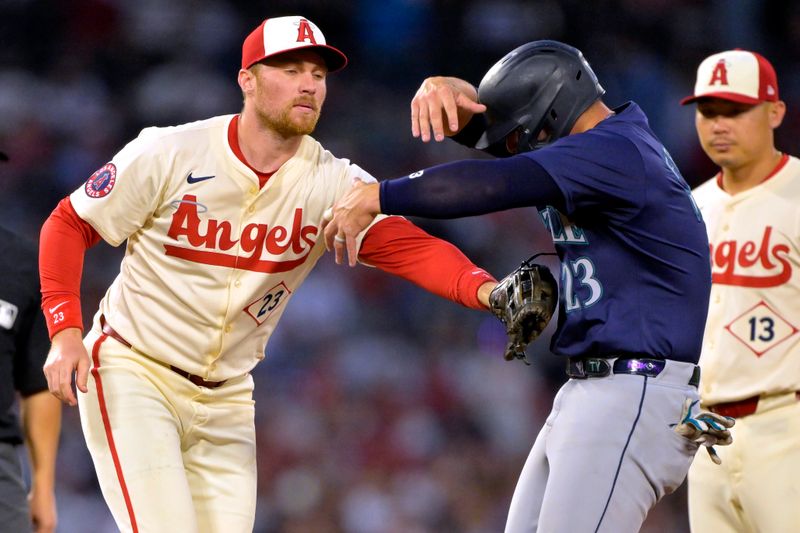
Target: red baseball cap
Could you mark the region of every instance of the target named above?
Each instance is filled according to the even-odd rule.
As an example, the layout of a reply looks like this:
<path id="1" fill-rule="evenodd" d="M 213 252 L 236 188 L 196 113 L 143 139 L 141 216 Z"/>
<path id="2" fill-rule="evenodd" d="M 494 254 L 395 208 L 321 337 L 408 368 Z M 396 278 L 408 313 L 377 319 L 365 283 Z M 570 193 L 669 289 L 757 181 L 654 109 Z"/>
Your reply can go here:
<path id="1" fill-rule="evenodd" d="M 326 44 L 326 40 L 320 29 L 312 22 L 302 16 L 286 16 L 266 19 L 248 35 L 243 44 L 242 53 L 242 68 L 246 69 L 263 59 L 294 50 L 312 48 L 322 56 L 328 67 L 329 72 L 334 72 L 342 69 L 347 63 L 347 57 L 339 50 Z"/>
<path id="2" fill-rule="evenodd" d="M 682 105 L 692 103 L 702 98 L 718 98 L 751 105 L 769 101 L 778 101 L 778 88 L 776 72 L 770 62 L 758 53 L 736 49 L 715 54 L 706 58 L 698 67 L 694 94 L 681 100 Z"/>

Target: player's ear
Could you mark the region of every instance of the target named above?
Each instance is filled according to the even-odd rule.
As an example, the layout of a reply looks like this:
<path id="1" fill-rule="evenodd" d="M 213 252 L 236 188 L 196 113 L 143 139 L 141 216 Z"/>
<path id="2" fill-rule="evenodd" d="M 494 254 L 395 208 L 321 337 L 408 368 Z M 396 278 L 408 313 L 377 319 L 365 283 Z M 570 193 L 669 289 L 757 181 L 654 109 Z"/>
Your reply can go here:
<path id="1" fill-rule="evenodd" d="M 771 128 L 774 129 L 778 128 L 781 124 L 785 116 L 786 111 L 786 107 L 785 102 L 780 100 L 776 102 L 773 102 L 770 106 L 768 114 L 769 122 Z"/>
<path id="2" fill-rule="evenodd" d="M 252 92 L 255 88 L 255 74 L 249 69 L 241 69 L 238 74 L 238 83 L 243 93 L 248 94 Z"/>

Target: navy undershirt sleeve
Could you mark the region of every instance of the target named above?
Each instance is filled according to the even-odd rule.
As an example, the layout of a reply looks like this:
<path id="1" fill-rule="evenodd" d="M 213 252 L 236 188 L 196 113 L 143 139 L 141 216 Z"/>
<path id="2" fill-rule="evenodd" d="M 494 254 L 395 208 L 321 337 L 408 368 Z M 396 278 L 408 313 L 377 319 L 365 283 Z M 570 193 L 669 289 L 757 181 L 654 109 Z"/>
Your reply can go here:
<path id="1" fill-rule="evenodd" d="M 561 209 L 565 202 L 560 189 L 542 166 L 529 158 L 520 156 L 503 159 L 483 160 L 466 160 L 443 164 L 424 170 L 422 174 L 413 178 L 408 176 L 380 182 L 381 213 L 444 219 L 479 215 L 513 208 L 531 206 L 543 207 L 548 205 Z"/>

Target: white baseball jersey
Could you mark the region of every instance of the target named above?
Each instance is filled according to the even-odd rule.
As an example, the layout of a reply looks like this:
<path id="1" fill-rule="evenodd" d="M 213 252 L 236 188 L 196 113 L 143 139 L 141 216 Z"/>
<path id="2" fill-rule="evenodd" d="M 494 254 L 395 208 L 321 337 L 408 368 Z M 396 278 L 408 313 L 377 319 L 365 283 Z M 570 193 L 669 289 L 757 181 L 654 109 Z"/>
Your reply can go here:
<path id="1" fill-rule="evenodd" d="M 721 189 L 718 179 L 709 180 L 694 191 L 694 196 L 706 222 L 711 250 L 713 283 L 709 311 L 700 363 L 702 368 L 701 395 L 705 404 L 711 405 L 760 395 L 800 390 L 800 160 L 785 155 L 781 165 L 775 173 L 756 187 L 732 196 Z"/>
<path id="2" fill-rule="evenodd" d="M 129 240 L 120 272 L 102 300 L 99 311 L 135 349 L 155 359 L 212 381 L 221 381 L 249 372 L 264 356 L 265 345 L 291 297 L 325 250 L 320 226 L 324 211 L 350 188 L 355 179 L 373 183 L 375 178 L 347 160 L 336 158 L 311 137 L 305 136 L 297 152 L 260 189 L 257 175 L 235 155 L 228 141 L 228 129 L 234 114 L 173 127 L 146 129 L 69 197 L 76 212 L 113 246 Z"/>

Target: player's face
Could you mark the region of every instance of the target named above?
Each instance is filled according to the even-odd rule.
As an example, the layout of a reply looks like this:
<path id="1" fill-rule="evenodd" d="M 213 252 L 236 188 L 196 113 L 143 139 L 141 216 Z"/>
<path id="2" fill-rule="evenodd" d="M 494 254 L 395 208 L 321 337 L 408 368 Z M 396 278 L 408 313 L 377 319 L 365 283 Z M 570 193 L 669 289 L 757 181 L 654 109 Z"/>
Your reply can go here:
<path id="1" fill-rule="evenodd" d="M 781 122 L 785 108 L 782 102 L 766 102 L 755 105 L 744 104 L 715 98 L 709 98 L 697 102 L 696 127 L 701 146 L 712 161 L 720 167 L 734 170 L 751 164 L 774 153 L 774 140 L 773 131 Z"/>
<path id="2" fill-rule="evenodd" d="M 506 150 L 511 154 L 516 154 L 517 152 L 520 135 L 519 127 L 507 135 L 505 140 L 506 142 Z"/>
<path id="3" fill-rule="evenodd" d="M 519 141 L 523 133 L 524 128 L 520 126 L 508 134 L 505 139 L 506 145 L 506 149 L 510 154 L 514 154 L 518 153 Z M 551 134 L 544 126 L 539 132 L 536 141 L 538 143 L 544 142 L 548 140 Z"/>
<path id="4" fill-rule="evenodd" d="M 326 96 L 326 84 L 327 66 L 318 53 L 308 50 L 300 50 L 268 59 L 251 68 L 256 80 L 252 97 L 253 105 L 260 122 L 266 127 L 285 137 L 290 137 L 309 134 L 314 131 Z"/>

